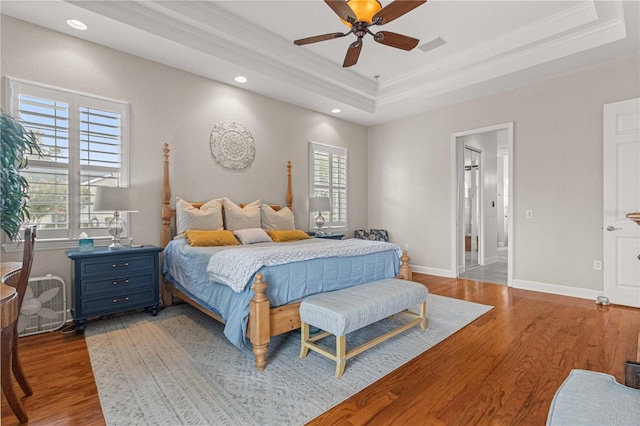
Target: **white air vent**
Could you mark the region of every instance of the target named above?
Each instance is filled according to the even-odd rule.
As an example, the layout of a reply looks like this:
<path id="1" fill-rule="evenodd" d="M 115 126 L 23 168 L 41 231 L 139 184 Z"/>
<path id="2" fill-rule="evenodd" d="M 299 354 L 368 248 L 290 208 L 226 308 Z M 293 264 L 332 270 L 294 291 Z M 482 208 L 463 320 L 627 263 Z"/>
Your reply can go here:
<path id="1" fill-rule="evenodd" d="M 66 291 L 65 284 L 62 278 L 50 274 L 44 277 L 36 277 L 29 279 L 27 288 L 20 312 L 18 323 L 18 335 L 23 336 L 41 333 L 58 329 L 64 325 L 66 318 Z"/>
<path id="2" fill-rule="evenodd" d="M 443 45 L 447 43 L 441 38 L 439 37 L 423 44 L 419 47 L 423 52 L 427 52 Z"/>

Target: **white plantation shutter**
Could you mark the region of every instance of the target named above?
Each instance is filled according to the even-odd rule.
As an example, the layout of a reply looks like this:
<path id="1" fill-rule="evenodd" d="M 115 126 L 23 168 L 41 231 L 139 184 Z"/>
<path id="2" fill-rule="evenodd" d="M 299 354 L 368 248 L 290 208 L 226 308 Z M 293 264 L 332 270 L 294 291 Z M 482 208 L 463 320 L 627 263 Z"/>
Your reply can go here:
<path id="1" fill-rule="evenodd" d="M 310 142 L 310 197 L 322 196 L 326 196 L 330 198 L 331 202 L 331 212 L 322 212 L 326 220 L 325 224 L 325 228 L 346 228 L 347 224 L 347 173 L 348 153 L 347 149 Z M 314 214 L 310 211 L 310 229 L 315 228 L 314 218 Z"/>
<path id="2" fill-rule="evenodd" d="M 30 199 L 28 203 L 31 223 L 38 224 L 38 239 L 63 239 L 76 238 L 83 231 L 93 237 L 108 236 L 106 226 L 113 213 L 95 213 L 91 210 L 96 186 L 127 186 L 128 168 L 128 104 L 9 78 L 7 78 L 10 98 L 10 114 L 19 118 L 25 128 L 34 132 L 39 139 L 43 152 L 42 158 L 35 155 L 29 156 L 27 167 L 22 173 L 30 185 Z"/>

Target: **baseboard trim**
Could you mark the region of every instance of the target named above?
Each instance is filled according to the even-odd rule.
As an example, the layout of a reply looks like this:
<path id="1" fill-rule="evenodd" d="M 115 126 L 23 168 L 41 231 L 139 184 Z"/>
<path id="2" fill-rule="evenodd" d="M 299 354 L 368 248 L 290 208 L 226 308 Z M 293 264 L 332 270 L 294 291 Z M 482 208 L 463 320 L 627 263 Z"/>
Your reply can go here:
<path id="1" fill-rule="evenodd" d="M 413 272 L 421 273 L 426 274 L 437 276 L 452 278 L 456 278 L 456 275 L 450 270 L 434 268 L 415 265 L 410 265 Z"/>
<path id="2" fill-rule="evenodd" d="M 603 295 L 603 291 L 586 289 L 568 286 L 554 284 L 550 284 L 516 279 L 512 279 L 512 287 L 522 289 L 554 294 L 594 300 L 599 296 Z"/>
<path id="3" fill-rule="evenodd" d="M 603 295 L 603 291 L 579 288 L 575 287 L 543 283 L 517 279 L 513 279 L 511 287 L 515 288 L 554 294 L 591 300 L 595 301 L 597 297 Z M 410 265 L 413 272 L 426 274 L 450 278 L 458 277 L 449 270 L 414 265 Z"/>

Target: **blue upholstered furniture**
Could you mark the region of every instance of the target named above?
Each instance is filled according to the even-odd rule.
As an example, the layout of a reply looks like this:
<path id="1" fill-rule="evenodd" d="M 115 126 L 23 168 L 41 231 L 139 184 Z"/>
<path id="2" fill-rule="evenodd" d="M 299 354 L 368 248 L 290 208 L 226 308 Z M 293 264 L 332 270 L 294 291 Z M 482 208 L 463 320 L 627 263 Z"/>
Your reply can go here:
<path id="1" fill-rule="evenodd" d="M 344 371 L 346 360 L 418 324 L 424 329 L 426 328 L 426 300 L 429 292 L 424 285 L 410 281 L 392 278 L 364 284 L 332 292 L 316 294 L 305 298 L 300 305 L 301 334 L 302 338 L 300 358 L 305 358 L 310 349 L 336 361 L 335 377 L 340 378 Z M 420 306 L 420 313 L 408 312 L 414 319 L 348 352 L 346 350 L 346 334 L 416 306 Z M 332 354 L 313 343 L 330 335 L 336 336 L 336 353 Z M 325 331 L 310 338 L 310 325 Z"/>
<path id="2" fill-rule="evenodd" d="M 640 390 L 617 383 L 613 376 L 602 373 L 584 370 L 573 369 L 556 393 L 550 407 L 547 421 L 547 425 L 553 426 L 580 425 L 640 425 Z"/>
<path id="3" fill-rule="evenodd" d="M 387 230 L 377 229 L 362 229 L 354 231 L 354 238 L 366 240 L 371 240 L 389 242 L 389 239 Z"/>

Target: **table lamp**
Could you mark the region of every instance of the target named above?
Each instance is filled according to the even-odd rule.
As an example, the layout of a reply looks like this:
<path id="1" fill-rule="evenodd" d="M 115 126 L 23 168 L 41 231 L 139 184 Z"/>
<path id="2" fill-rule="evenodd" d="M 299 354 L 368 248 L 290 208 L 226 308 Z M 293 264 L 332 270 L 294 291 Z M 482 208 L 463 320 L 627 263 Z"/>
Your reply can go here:
<path id="1" fill-rule="evenodd" d="M 330 201 L 329 197 L 313 197 L 309 199 L 309 211 L 318 213 L 315 219 L 315 223 L 317 227 L 317 235 L 324 235 L 324 231 L 321 230 L 324 225 L 325 219 L 322 215 L 323 211 L 330 211 Z"/>
<path id="2" fill-rule="evenodd" d="M 129 188 L 117 187 L 106 187 L 102 186 L 96 188 L 93 212 L 104 212 L 113 211 L 113 217 L 108 226 L 108 232 L 113 236 L 112 244 L 108 247 L 111 249 L 117 249 L 122 247 L 120 241 L 120 235 L 126 230 L 126 223 L 121 217 L 120 212 L 138 212 L 133 207 L 135 198 L 135 194 L 133 190 Z"/>

